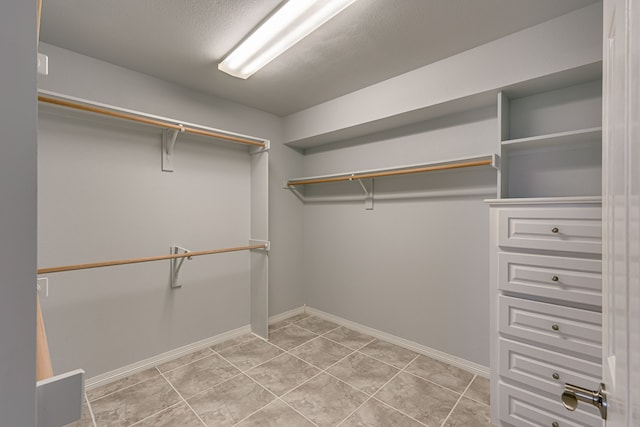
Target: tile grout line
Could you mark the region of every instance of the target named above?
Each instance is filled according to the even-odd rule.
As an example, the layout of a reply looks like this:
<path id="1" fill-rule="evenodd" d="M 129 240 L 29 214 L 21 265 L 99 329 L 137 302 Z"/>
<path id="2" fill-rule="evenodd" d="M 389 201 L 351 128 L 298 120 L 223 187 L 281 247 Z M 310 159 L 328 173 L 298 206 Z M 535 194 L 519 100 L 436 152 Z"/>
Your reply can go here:
<path id="1" fill-rule="evenodd" d="M 376 341 L 387 343 L 387 341 L 361 334 L 371 339 L 356 348 L 352 348 L 326 336 L 328 334 L 341 328 L 350 329 L 339 324 L 335 327 L 324 332 L 318 333 L 297 324 L 314 316 L 308 315 L 294 322 L 290 322 L 283 318 L 283 326 L 270 332 L 279 331 L 290 326 L 295 326 L 314 335 L 311 338 L 289 349 L 284 348 L 268 340 L 262 340 L 271 345 L 281 353 L 246 369 L 241 369 L 216 350 L 211 346 L 205 347 L 209 354 L 190 361 L 165 372 L 161 372 L 157 365 L 152 368 L 169 384 L 179 397 L 180 401 L 142 419 L 129 426 L 135 426 L 169 409 L 184 403 L 203 425 L 207 426 L 204 421 L 165 375 L 212 356 L 216 355 L 238 371 L 238 373 L 189 397 L 190 399 L 202 394 L 226 382 L 243 375 L 262 389 L 265 390 L 275 398 L 232 425 L 237 426 L 276 401 L 280 402 L 316 427 L 317 424 L 283 399 L 285 397 L 324 373 L 331 378 L 364 395 L 366 399 L 336 425 L 341 426 L 367 403 L 373 401 L 398 412 L 421 425 L 425 424 L 377 397 L 379 392 L 402 373 L 406 373 L 414 377 L 457 394 L 458 392 L 407 370 L 422 354 L 406 349 L 417 354 L 401 368 L 362 351 L 367 346 Z M 319 370 L 318 372 L 291 389 L 279 396 L 248 374 L 251 370 L 268 363 L 285 354 Z M 332 374 L 327 371 L 353 355 L 359 355 L 376 361 L 397 370 L 395 374 L 381 386 L 369 393 Z M 291 352 L 321 338 L 350 351 L 324 369 Z M 449 420 L 462 399 L 478 376 L 474 374 L 462 393 L 460 393 L 455 403 L 443 421 L 441 427 Z M 117 389 L 94 400 L 94 404 L 99 400 L 151 380 L 156 376 Z M 85 398 L 91 418 L 94 427 L 98 425 L 86 391 Z M 246 341 L 224 348 L 219 351 L 225 351 L 236 348 L 251 342 L 258 337 L 252 337 Z M 474 402 L 488 406 L 484 403 L 469 397 Z"/>
<path id="2" fill-rule="evenodd" d="M 464 395 L 471 385 L 473 381 L 477 375 L 475 375 L 472 379 L 461 394 L 460 395 L 456 402 L 451 409 L 448 414 L 443 421 L 440 427 L 444 427 L 447 421 L 451 416 L 451 415 L 460 402 Z"/>
<path id="3" fill-rule="evenodd" d="M 421 425 L 429 427 L 428 426 L 428 425 L 420 421 L 414 417 L 399 409 L 394 407 L 391 405 L 372 395 L 372 399 L 375 400 L 381 404 L 386 406 L 415 421 Z"/>
<path id="4" fill-rule="evenodd" d="M 160 371 L 159 367 L 160 365 L 155 366 L 156 369 L 162 374 L 164 374 L 172 372 L 176 370 L 192 364 L 212 356 L 216 354 L 216 352 L 209 347 L 204 348 L 212 353 L 211 354 L 195 359 L 174 368 L 167 370 L 164 372 Z M 180 357 L 183 357 L 187 355 L 184 355 Z M 171 361 L 167 362 L 165 363 L 170 363 Z M 178 359 L 173 359 L 176 360 Z"/>
<path id="5" fill-rule="evenodd" d="M 291 406 L 279 396 L 272 391 L 267 388 L 245 373 L 243 373 L 244 375 L 259 386 L 264 389 L 276 398 L 270 402 L 262 407 L 256 410 L 247 416 L 240 420 L 232 426 L 236 426 L 245 420 L 249 418 L 258 412 L 262 410 L 272 403 L 277 400 L 281 402 L 293 410 L 315 426 L 317 426 L 317 424 L 309 419 L 303 414 Z"/>
<path id="6" fill-rule="evenodd" d="M 471 397 L 467 395 L 463 396 L 479 404 L 481 404 L 485 406 L 490 407 L 490 403 L 488 404 L 485 402 L 479 400 L 479 399 Z M 480 375 L 475 375 L 471 381 L 470 386 L 474 383 L 474 382 L 479 376 Z"/>
<path id="7" fill-rule="evenodd" d="M 475 377 L 475 374 L 472 378 L 469 383 L 465 388 L 463 392 L 460 392 L 452 389 L 446 386 L 440 384 L 429 379 L 408 371 L 405 371 L 407 374 L 425 381 L 451 392 L 462 395 L 467 389 Z"/>
<path id="8" fill-rule="evenodd" d="M 158 370 L 160 374 L 171 387 L 178 395 L 180 398 L 187 406 L 203 425 L 206 427 L 207 425 L 202 419 L 199 415 L 191 406 L 187 401 L 182 395 L 174 386 L 164 374 Z"/>
<path id="9" fill-rule="evenodd" d="M 378 393 L 392 381 L 402 373 L 407 373 L 406 368 L 418 358 L 421 354 L 418 354 L 410 361 L 391 378 L 389 380 L 376 390 L 376 392 L 371 395 L 371 398 L 391 408 L 413 420 L 417 422 L 422 425 L 426 425 L 404 411 L 400 409 L 395 407 L 388 403 L 383 401 L 375 396 Z"/>
<path id="10" fill-rule="evenodd" d="M 375 341 L 375 338 L 373 338 L 369 341 L 355 349 L 330 338 L 329 338 L 324 335 L 319 336 L 321 337 L 328 340 L 332 342 L 340 345 L 353 350 L 356 351 L 360 350 L 374 341 Z"/>
<path id="11" fill-rule="evenodd" d="M 365 356 L 384 364 L 400 371 L 404 370 L 407 366 L 413 362 L 419 355 L 416 356 L 412 359 L 406 364 L 405 363 L 404 367 L 399 367 L 392 364 L 383 360 L 379 359 L 374 356 L 369 355 L 359 350 L 354 350 L 357 352 Z"/>
<path id="12" fill-rule="evenodd" d="M 218 356 L 242 373 L 249 377 L 251 376 L 246 373 L 249 371 L 270 362 L 279 357 L 287 353 L 287 351 L 275 345 L 273 346 L 282 351 L 282 353 L 280 353 L 272 357 L 271 358 L 261 362 L 245 370 L 241 368 L 221 354 L 218 353 Z"/>
<path id="13" fill-rule="evenodd" d="M 374 397 L 372 395 L 368 395 L 366 399 L 364 400 L 362 404 L 358 405 L 354 410 L 347 414 L 348 415 L 337 424 L 336 423 L 336 427 L 339 427 L 353 415 L 362 407 Z"/>
<path id="14" fill-rule="evenodd" d="M 87 393 L 87 400 L 88 402 L 92 403 L 102 399 L 110 396 L 121 391 L 125 390 L 143 383 L 151 380 L 155 377 L 151 377 L 124 387 L 115 390 L 111 392 L 97 398 L 91 401 L 89 401 Z M 152 367 L 141 372 L 144 372 L 148 370 L 156 370 L 156 372 L 160 372 L 159 371 L 156 367 Z"/>
<path id="15" fill-rule="evenodd" d="M 328 338 L 324 338 L 351 350 L 351 352 L 311 377 L 296 387 L 283 394 L 283 397 L 312 380 L 321 374 L 325 373 L 336 380 L 366 395 L 367 399 L 338 424 L 342 424 L 347 419 L 369 400 L 374 397 L 374 395 L 403 371 L 421 355 L 418 353 L 409 361 L 405 364 L 403 368 L 400 368 L 384 361 L 378 359 L 360 351 L 364 347 L 372 342 L 376 341 L 376 338 L 361 346 L 355 350 L 341 344 Z M 399 371 L 373 393 L 370 394 L 352 385 L 330 373 L 328 370 L 345 359 L 356 353 L 361 354 L 372 359 L 398 370 Z M 375 398 L 378 401 L 385 404 L 393 409 L 423 425 L 425 425 L 404 412 Z M 310 363 L 287 350 L 282 349 L 292 356 L 297 358 L 310 365 Z M 303 343 L 291 349 L 292 350 L 320 337 L 324 337 L 324 335 L 317 335 L 319 336 Z M 338 328 L 335 328 L 325 333 L 328 333 Z"/>
<path id="16" fill-rule="evenodd" d="M 250 368 L 246 371 L 241 370 L 241 369 L 223 356 L 218 354 L 224 360 L 235 368 L 241 371 L 242 376 L 243 375 L 274 396 L 275 396 L 276 400 L 279 400 L 304 418 L 310 422 L 315 426 L 317 426 L 317 424 L 308 419 L 305 415 L 301 413 L 297 410 L 289 405 L 277 395 L 266 387 L 261 384 L 256 380 L 246 373 L 248 371 L 255 368 L 276 358 L 285 354 L 290 354 L 285 350 L 283 350 L 283 353 L 279 354 L 272 358 L 260 364 Z M 253 415 L 263 409 L 267 406 L 273 402 L 272 401 L 253 412 L 246 417 L 238 421 L 234 426 L 240 423 Z M 273 345 L 277 348 L 282 350 L 280 347 Z"/>
<path id="17" fill-rule="evenodd" d="M 87 393 L 86 392 L 84 393 L 85 401 L 87 405 L 92 422 L 94 427 L 97 427 L 97 422 L 96 422 L 94 414 L 89 401 Z"/>
<path id="18" fill-rule="evenodd" d="M 239 372 L 235 374 L 230 377 L 223 380 L 217 383 L 189 396 L 189 400 L 195 397 L 203 394 L 220 385 L 237 377 L 243 374 L 243 372 L 239 371 Z"/>
<path id="19" fill-rule="evenodd" d="M 144 421 L 149 419 L 167 410 L 182 404 L 183 402 L 179 401 L 169 406 L 149 415 L 137 421 L 132 424 L 129 424 L 125 427 L 134 427 L 138 425 Z"/>
<path id="20" fill-rule="evenodd" d="M 126 386 L 115 390 L 102 396 L 90 401 L 86 392 L 85 391 L 86 399 L 88 404 L 92 403 L 119 392 L 153 379 L 153 377 L 151 377 Z M 179 366 L 173 369 L 166 371 L 166 373 L 171 372 L 183 367 L 212 356 L 210 355 L 192 361 Z M 159 370 L 157 365 L 140 372 L 144 372 L 148 370 L 153 370 L 157 371 L 161 375 L 165 374 Z M 206 349 L 210 350 L 213 355 L 218 354 L 208 346 Z M 103 386 L 110 385 L 107 384 Z M 187 355 L 183 355 L 182 357 Z"/>
<path id="21" fill-rule="evenodd" d="M 370 394 L 363 391 L 347 383 L 349 385 L 355 389 L 364 393 L 368 395 L 367 399 L 360 405 L 354 410 L 345 417 L 338 425 L 343 423 L 363 406 L 367 402 L 372 399 L 375 394 L 384 387 L 388 384 L 397 376 L 402 372 L 404 368 L 400 369 L 393 367 L 399 370 L 392 377 L 381 386 L 377 388 L 374 392 Z M 415 360 L 418 356 L 417 354 L 412 360 L 408 362 L 407 366 Z M 353 352 L 362 354 L 366 357 L 368 357 L 366 354 L 356 351 Z M 327 374 L 332 375 L 328 371 Z M 398 409 L 391 407 L 394 409 Z"/>

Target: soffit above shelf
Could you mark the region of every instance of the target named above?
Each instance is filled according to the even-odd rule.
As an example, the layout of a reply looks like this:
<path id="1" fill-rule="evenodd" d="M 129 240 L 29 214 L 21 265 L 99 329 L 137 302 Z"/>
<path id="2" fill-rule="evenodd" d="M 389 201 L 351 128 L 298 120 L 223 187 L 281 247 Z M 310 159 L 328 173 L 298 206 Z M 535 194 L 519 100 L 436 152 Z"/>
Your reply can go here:
<path id="1" fill-rule="evenodd" d="M 451 100 L 379 119 L 296 140 L 284 142 L 286 146 L 302 150 L 333 144 L 337 146 L 348 140 L 350 144 L 358 143 L 357 138 L 363 138 L 362 143 L 368 142 L 362 137 L 380 132 L 394 129 L 442 117 L 476 109 L 495 105 L 497 93 L 501 91 L 514 98 L 521 97 L 537 93 L 596 80 L 602 78 L 602 61 L 597 61 L 592 63 L 511 85 L 497 88 L 468 96 Z"/>

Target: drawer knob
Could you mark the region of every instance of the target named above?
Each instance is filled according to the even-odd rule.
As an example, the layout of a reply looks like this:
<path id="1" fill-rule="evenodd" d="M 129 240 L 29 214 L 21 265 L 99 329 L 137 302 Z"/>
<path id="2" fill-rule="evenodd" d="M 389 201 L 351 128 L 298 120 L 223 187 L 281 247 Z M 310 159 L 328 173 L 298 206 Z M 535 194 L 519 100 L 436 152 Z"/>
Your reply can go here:
<path id="1" fill-rule="evenodd" d="M 556 380 L 558 380 L 560 377 L 558 373 L 556 372 L 555 371 L 552 375 L 552 378 Z"/>
<path id="2" fill-rule="evenodd" d="M 553 227 L 551 230 L 551 232 L 555 234 L 559 233 L 559 228 L 557 227 Z"/>
<path id="3" fill-rule="evenodd" d="M 554 427 L 559 427 L 559 423 L 555 421 L 553 422 L 552 422 L 551 426 Z"/>
<path id="4" fill-rule="evenodd" d="M 553 324 L 551 328 L 552 328 L 553 331 L 558 331 L 559 329 L 559 325 L 557 324 Z"/>
<path id="5" fill-rule="evenodd" d="M 557 275 L 553 275 L 555 276 L 552 276 L 551 280 L 554 282 L 558 282 L 559 281 L 559 277 Z"/>

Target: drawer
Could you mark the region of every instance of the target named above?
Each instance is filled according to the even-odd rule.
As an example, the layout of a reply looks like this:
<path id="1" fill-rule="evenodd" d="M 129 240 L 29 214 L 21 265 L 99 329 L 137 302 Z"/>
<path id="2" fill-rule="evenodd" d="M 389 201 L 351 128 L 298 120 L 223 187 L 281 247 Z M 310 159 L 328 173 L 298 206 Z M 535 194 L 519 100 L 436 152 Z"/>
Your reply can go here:
<path id="1" fill-rule="evenodd" d="M 603 422 L 600 416 L 585 412 L 582 408 L 582 402 L 577 410 L 572 412 L 565 409 L 559 398 L 555 399 L 529 392 L 523 389 L 500 383 L 499 388 L 499 416 L 502 421 L 514 426 L 538 427 L 543 426 L 551 427 L 555 421 L 559 427 L 602 427 Z"/>
<path id="2" fill-rule="evenodd" d="M 602 372 L 601 364 L 537 347 L 505 339 L 499 339 L 500 354 L 500 376 L 504 379 L 513 380 L 545 392 L 551 395 L 560 397 L 564 389 L 564 384 L 567 383 L 593 390 L 597 390 L 601 382 Z M 595 415 L 599 414 L 597 408 L 591 407 L 592 411 Z"/>
<path id="3" fill-rule="evenodd" d="M 598 361 L 602 358 L 601 344 L 602 338 L 601 313 L 517 298 L 500 295 L 498 299 L 498 328 L 500 333 L 520 338 L 548 346 L 552 346 L 565 352 L 572 352 L 579 356 L 584 355 Z"/>
<path id="4" fill-rule="evenodd" d="M 601 261 L 597 260 L 522 254 L 500 252 L 498 256 L 498 269 L 499 275 L 498 286 L 501 290 L 526 294 L 601 307 L 602 303 L 601 289 L 602 289 Z"/>
<path id="5" fill-rule="evenodd" d="M 600 254 L 602 250 L 601 237 L 601 207 L 540 207 L 536 208 L 528 207 L 526 208 L 507 208 L 498 210 L 498 244 L 503 247 L 508 247 L 576 252 Z"/>

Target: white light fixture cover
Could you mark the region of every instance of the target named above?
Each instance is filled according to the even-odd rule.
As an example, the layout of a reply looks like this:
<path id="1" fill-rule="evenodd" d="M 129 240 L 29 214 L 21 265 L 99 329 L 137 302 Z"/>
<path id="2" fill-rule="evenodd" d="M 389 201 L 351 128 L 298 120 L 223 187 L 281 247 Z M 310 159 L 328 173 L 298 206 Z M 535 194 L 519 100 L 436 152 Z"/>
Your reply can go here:
<path id="1" fill-rule="evenodd" d="M 289 0 L 281 7 L 228 55 L 223 61 L 218 64 L 218 69 L 235 77 L 246 79 L 309 34 L 353 3 L 356 0 Z"/>

